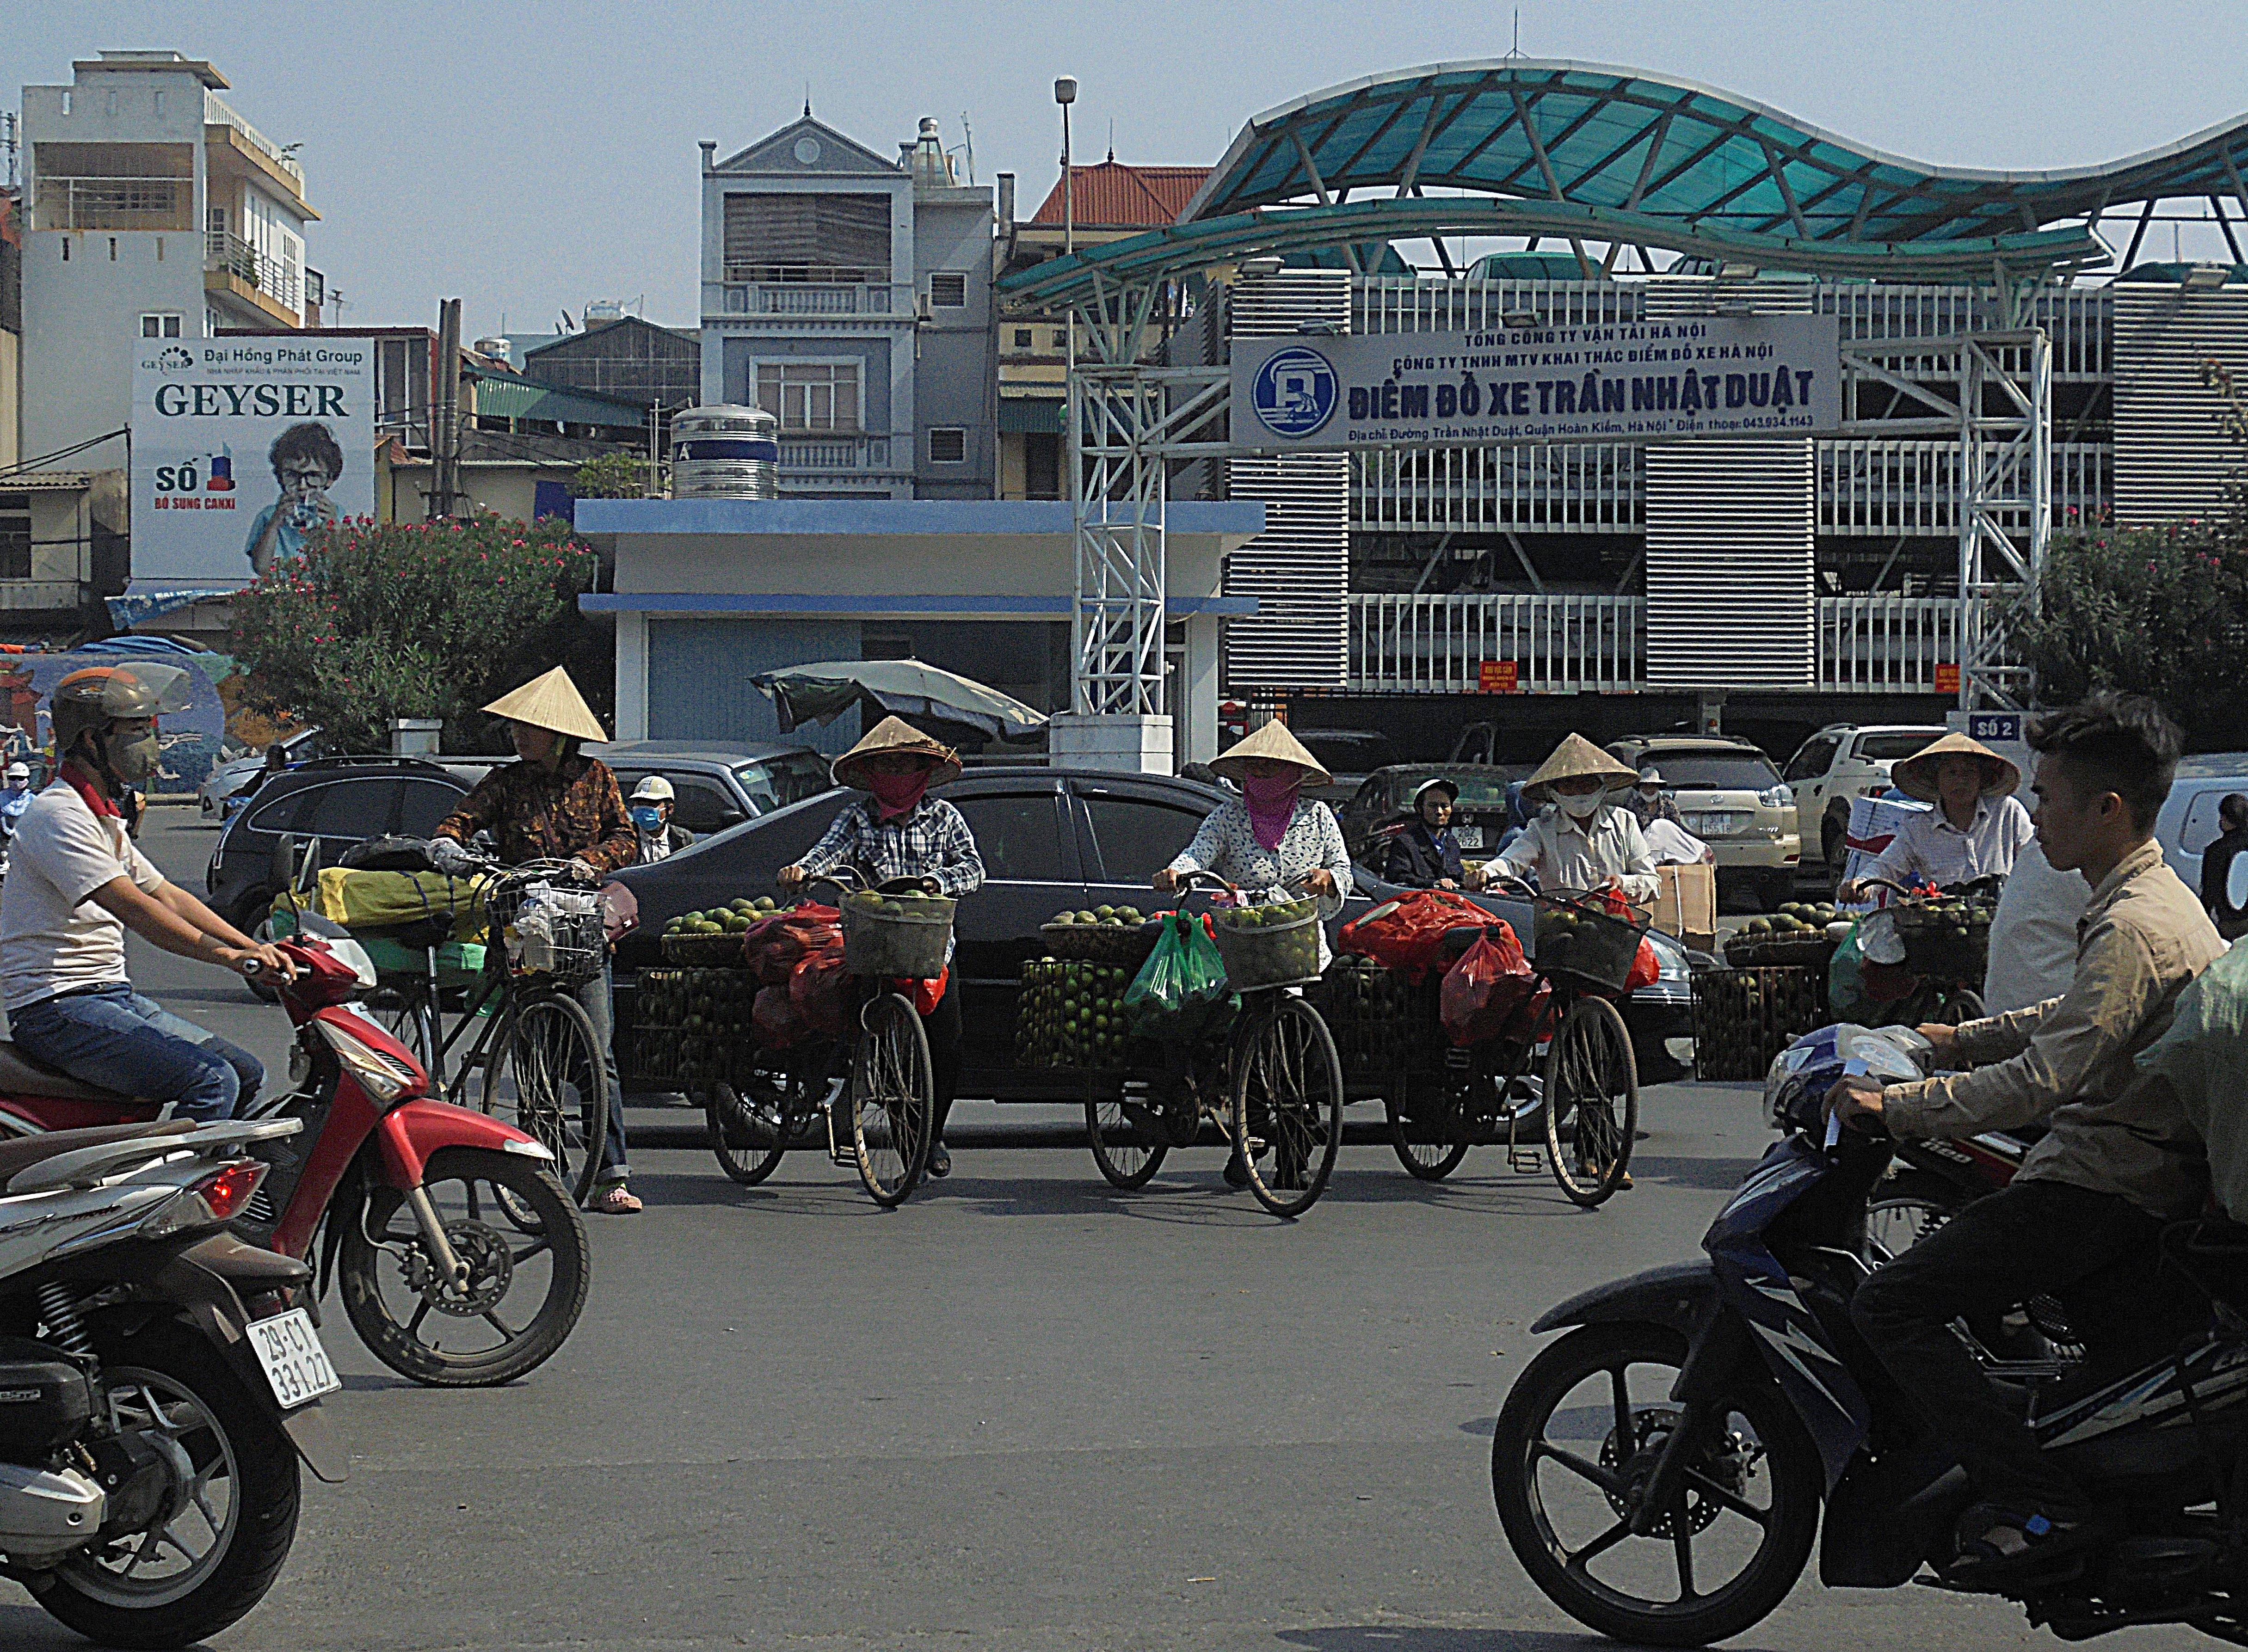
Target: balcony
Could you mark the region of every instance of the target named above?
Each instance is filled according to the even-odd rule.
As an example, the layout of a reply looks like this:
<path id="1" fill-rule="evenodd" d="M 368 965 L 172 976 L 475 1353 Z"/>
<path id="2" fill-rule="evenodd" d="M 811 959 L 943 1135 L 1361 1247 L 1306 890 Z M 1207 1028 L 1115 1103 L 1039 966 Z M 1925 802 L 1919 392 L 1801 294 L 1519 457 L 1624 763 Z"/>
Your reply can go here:
<path id="1" fill-rule="evenodd" d="M 783 432 L 779 444 L 779 468 L 784 476 L 805 473 L 860 472 L 870 474 L 889 470 L 893 437 L 848 432 Z"/>
<path id="2" fill-rule="evenodd" d="M 187 231 L 193 228 L 193 179 L 163 176 L 84 176 L 42 174 L 37 178 L 31 225 L 36 230 Z"/>
<path id="3" fill-rule="evenodd" d="M 723 277 L 722 314 L 784 318 L 864 316 L 908 319 L 915 313 L 912 284 L 888 282 L 886 272 L 805 266 L 728 266 Z"/>
<path id="4" fill-rule="evenodd" d="M 1522 692 L 1628 692 L 1647 690 L 1644 599 L 1582 593 L 1408 595 L 1358 593 L 1349 596 L 1347 692 L 1364 694 L 1466 694 L 1484 691 L 1485 667 L 1511 666 L 1514 688 Z M 1822 598 L 1816 602 L 1817 689 L 1822 693 L 1932 695 L 1954 691 L 1938 686 L 1939 667 L 1956 666 L 1959 657 L 1957 605 L 1950 600 L 1878 594 Z"/>
<path id="5" fill-rule="evenodd" d="M 214 230 L 205 232 L 205 289 L 227 291 L 284 326 L 299 326 L 305 291 L 300 267 L 278 260 L 233 233 Z"/>

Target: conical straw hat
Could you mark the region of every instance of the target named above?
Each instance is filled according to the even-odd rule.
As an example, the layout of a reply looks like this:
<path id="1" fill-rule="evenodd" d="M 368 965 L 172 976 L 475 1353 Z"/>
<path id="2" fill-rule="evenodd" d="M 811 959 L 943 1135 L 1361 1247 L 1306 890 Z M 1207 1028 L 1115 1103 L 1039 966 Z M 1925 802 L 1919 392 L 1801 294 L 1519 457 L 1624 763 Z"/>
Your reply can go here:
<path id="1" fill-rule="evenodd" d="M 1331 785 L 1333 778 L 1290 731 L 1286 724 L 1276 718 L 1261 726 L 1214 760 L 1210 766 L 1217 773 L 1238 783 L 1245 778 L 1247 762 L 1256 759 L 1275 760 L 1292 764 L 1306 771 L 1303 784 L 1315 787 Z"/>
<path id="2" fill-rule="evenodd" d="M 1964 734 L 1954 732 L 1941 737 L 1911 757 L 1895 763 L 1891 770 L 1892 783 L 1909 798 L 1931 804 L 1938 801 L 1936 774 L 1944 756 L 1961 754 L 1984 758 L 1988 779 L 1980 795 L 1991 800 L 2012 794 L 2020 786 L 2020 769 L 2010 760 Z"/>
<path id="3" fill-rule="evenodd" d="M 1542 802 L 1551 796 L 1550 786 L 1555 781 L 1589 775 L 1606 780 L 1611 788 L 1636 785 L 1637 773 L 1581 736 L 1573 732 L 1568 734 L 1523 787 L 1524 797 Z"/>
<path id="4" fill-rule="evenodd" d="M 838 785 L 860 787 L 859 767 L 862 759 L 889 754 L 901 753 L 929 757 L 936 765 L 929 784 L 938 787 L 958 777 L 963 769 L 956 752 L 897 716 L 888 715 L 833 764 L 832 776 Z"/>
<path id="5" fill-rule="evenodd" d="M 605 743 L 609 737 L 576 688 L 565 668 L 559 666 L 482 708 L 488 714 L 585 740 Z"/>

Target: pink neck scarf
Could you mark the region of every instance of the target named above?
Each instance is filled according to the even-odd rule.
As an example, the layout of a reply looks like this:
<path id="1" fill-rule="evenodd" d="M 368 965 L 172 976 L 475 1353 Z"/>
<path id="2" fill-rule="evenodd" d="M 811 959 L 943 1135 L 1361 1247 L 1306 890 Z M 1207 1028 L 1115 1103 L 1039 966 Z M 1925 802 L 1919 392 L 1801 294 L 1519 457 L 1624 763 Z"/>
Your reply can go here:
<path id="1" fill-rule="evenodd" d="M 935 771 L 926 766 L 909 775 L 867 775 L 866 783 L 877 805 L 879 820 L 886 822 L 911 812 L 923 798 Z"/>
<path id="2" fill-rule="evenodd" d="M 1263 778 L 1245 777 L 1241 784 L 1254 837 L 1261 847 L 1270 851 L 1278 847 L 1292 818 L 1301 784 L 1300 773 Z"/>

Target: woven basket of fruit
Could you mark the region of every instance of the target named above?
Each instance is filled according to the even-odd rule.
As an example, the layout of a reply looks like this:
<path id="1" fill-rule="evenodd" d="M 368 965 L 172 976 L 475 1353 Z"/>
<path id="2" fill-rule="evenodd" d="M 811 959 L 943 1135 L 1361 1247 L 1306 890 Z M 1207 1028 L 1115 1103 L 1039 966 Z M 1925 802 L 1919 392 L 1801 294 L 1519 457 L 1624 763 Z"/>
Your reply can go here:
<path id="1" fill-rule="evenodd" d="M 1623 991 L 1647 929 L 1580 902 L 1540 898 L 1534 915 L 1534 963 L 1539 971 L 1550 977 L 1566 975 L 1604 992 Z"/>
<path id="2" fill-rule="evenodd" d="M 1103 906 L 1088 910 L 1058 913 L 1039 929 L 1048 955 L 1059 959 L 1074 959 L 1125 965 L 1136 970 L 1152 952 L 1161 933 L 1160 923 L 1145 919 L 1136 908 Z"/>
<path id="3" fill-rule="evenodd" d="M 1318 901 L 1308 899 L 1263 906 L 1213 909 L 1210 915 L 1214 936 L 1225 967 L 1228 984 L 1236 993 L 1314 981 L 1319 977 Z"/>
<path id="4" fill-rule="evenodd" d="M 1987 969 L 1990 925 L 1996 904 L 1992 901 L 1943 896 L 1934 900 L 1902 901 L 1894 908 L 1898 936 L 1905 949 L 1905 965 L 1916 973 L 1944 982 L 1962 983 L 1979 987 Z"/>
<path id="5" fill-rule="evenodd" d="M 1751 965 L 1825 967 L 1831 960 L 1840 937 L 1829 934 L 1829 926 L 1845 922 L 1833 904 L 1788 902 L 1770 917 L 1751 918 L 1724 946 L 1725 960 L 1738 968 Z"/>
<path id="6" fill-rule="evenodd" d="M 683 914 L 666 922 L 661 938 L 661 952 L 667 963 L 690 968 L 722 968 L 742 966 L 742 937 L 757 921 L 773 915 L 779 909 L 771 896 L 756 898 L 738 897 L 725 906 Z"/>
<path id="7" fill-rule="evenodd" d="M 846 895 L 840 904 L 846 971 L 853 976 L 889 978 L 934 979 L 946 968 L 956 901 L 909 889 L 894 895 L 863 891 Z"/>

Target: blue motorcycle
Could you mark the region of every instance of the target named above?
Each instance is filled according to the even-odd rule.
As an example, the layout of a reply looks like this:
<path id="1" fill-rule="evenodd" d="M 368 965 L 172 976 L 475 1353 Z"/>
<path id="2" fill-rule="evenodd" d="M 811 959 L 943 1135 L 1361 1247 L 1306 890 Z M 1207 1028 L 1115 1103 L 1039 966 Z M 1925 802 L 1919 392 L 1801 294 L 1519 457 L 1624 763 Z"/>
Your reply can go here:
<path id="1" fill-rule="evenodd" d="M 1888 1160 L 1888 1144 L 1841 1131 L 1824 1117 L 1824 1093 L 1850 1062 L 1806 1062 L 1780 1100 L 1787 1133 L 1733 1195 L 1703 1238 L 1706 1258 L 1655 1269 L 1577 1296 L 1543 1315 L 1533 1332 L 1576 1327 L 1532 1361 L 1512 1386 L 1496 1428 L 1491 1469 L 1498 1514 L 1512 1550 L 1534 1582 L 1562 1610 L 1600 1633 L 1635 1643 L 1697 1647 L 1747 1631 L 1786 1597 L 1819 1540 L 1820 1580 L 1829 1587 L 1897 1587 L 1950 1562 L 1952 1525 L 1973 1500 L 1964 1473 L 1927 1432 L 1849 1320 L 1849 1299 L 1868 1274 L 1866 1202 Z M 2176 1224 L 2163 1234 L 2163 1253 L 2212 1299 L 2208 1333 L 2157 1357 L 2014 1384 L 2040 1442 L 2112 1512 L 2120 1537 L 2090 1556 L 2008 1590 L 2037 1624 L 2073 1641 L 2135 1624 L 2182 1624 L 2248 1646 L 2248 1228 L 2218 1219 Z"/>

